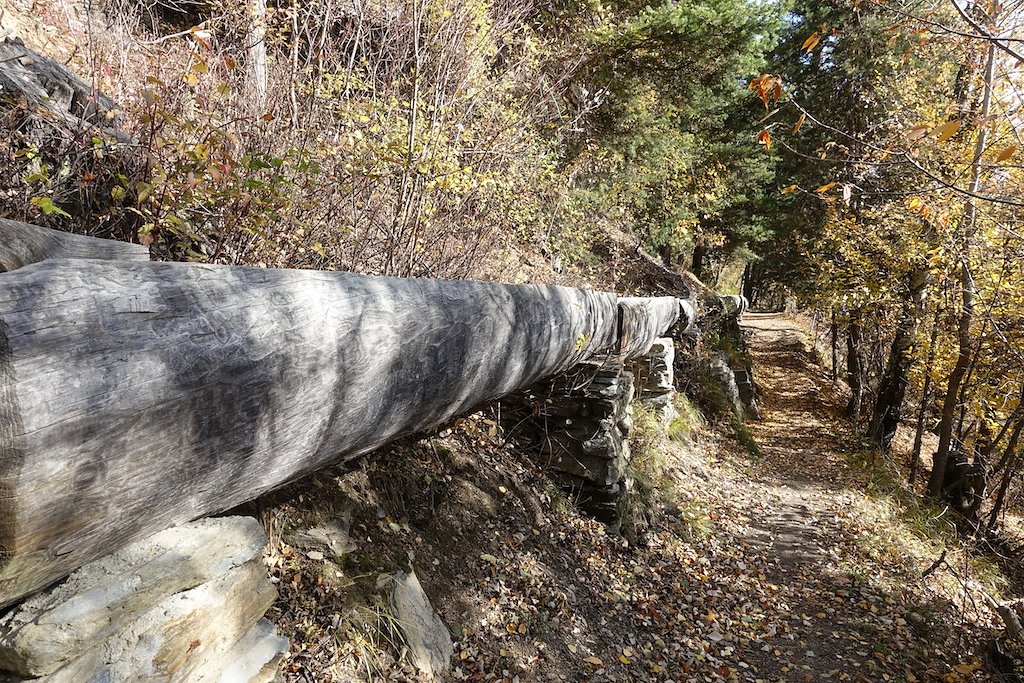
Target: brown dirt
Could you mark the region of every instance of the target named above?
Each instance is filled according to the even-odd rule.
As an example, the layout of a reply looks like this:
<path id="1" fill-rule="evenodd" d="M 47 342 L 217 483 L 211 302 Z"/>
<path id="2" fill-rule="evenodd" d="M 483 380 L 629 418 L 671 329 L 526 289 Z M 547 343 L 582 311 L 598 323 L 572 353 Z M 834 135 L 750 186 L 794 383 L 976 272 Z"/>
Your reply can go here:
<path id="1" fill-rule="evenodd" d="M 904 510 L 878 487 L 877 467 L 858 459 L 861 446 L 838 414 L 844 398 L 814 361 L 802 328 L 779 316 L 748 315 L 745 321 L 765 402 L 765 419 L 750 426 L 763 457 L 754 458 L 719 425 L 706 428 L 691 420 L 686 439 L 636 438 L 638 475 L 656 484 L 635 512 L 639 531 L 628 539 L 579 514 L 530 460 L 490 431 L 485 413 L 458 421 L 429 439 L 395 445 L 348 473 L 323 473 L 262 503 L 261 510 L 275 536 L 268 561 L 282 594 L 271 616 L 293 644 L 283 669 L 287 681 L 420 680 L 381 608 L 378 576 L 411 565 L 455 638 L 456 654 L 448 679 L 516 683 L 559 681 L 902 681 L 987 681 L 971 647 L 990 627 L 984 607 L 962 586 L 969 567 L 953 549 L 947 564 L 922 579 L 942 547 L 919 534 Z M 288 544 L 288 531 L 350 514 L 353 549 L 336 562 Z"/>
<path id="2" fill-rule="evenodd" d="M 758 520 L 752 540 L 772 550 L 776 560 L 771 577 L 787 587 L 785 603 L 793 616 L 786 655 L 798 664 L 787 680 L 963 680 L 972 675 L 982 676 L 981 663 L 965 650 L 965 639 L 953 637 L 954 626 L 984 629 L 989 617 L 983 610 L 969 615 L 956 603 L 957 596 L 921 577 L 927 561 L 920 548 L 901 547 L 899 536 L 878 535 L 877 523 L 885 523 L 871 507 L 871 471 L 856 460 L 865 449 L 841 415 L 848 390 L 831 382 L 826 371 L 817 364 L 805 329 L 781 314 L 748 314 L 743 322 L 765 399 L 765 418 L 750 427 L 764 457 L 756 476 L 776 502 L 774 512 Z"/>

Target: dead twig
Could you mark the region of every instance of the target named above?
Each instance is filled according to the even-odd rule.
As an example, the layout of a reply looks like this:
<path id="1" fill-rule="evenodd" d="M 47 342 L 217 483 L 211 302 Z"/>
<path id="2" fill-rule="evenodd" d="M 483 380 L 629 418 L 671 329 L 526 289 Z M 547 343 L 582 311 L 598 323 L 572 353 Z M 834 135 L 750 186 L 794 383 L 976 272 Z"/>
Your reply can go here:
<path id="1" fill-rule="evenodd" d="M 926 578 L 937 570 L 941 565 L 946 564 L 945 560 L 947 555 L 947 550 L 944 549 L 941 553 L 938 559 L 926 570 L 922 573 L 921 578 L 922 580 Z"/>

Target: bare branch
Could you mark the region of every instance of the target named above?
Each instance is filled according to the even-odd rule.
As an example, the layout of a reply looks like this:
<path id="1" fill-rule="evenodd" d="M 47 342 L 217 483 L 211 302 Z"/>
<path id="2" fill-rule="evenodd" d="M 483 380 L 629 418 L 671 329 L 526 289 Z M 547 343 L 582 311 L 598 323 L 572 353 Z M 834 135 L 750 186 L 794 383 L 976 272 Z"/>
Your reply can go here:
<path id="1" fill-rule="evenodd" d="M 1018 52 L 1008 47 L 1006 44 L 1007 39 L 993 35 L 990 31 L 975 21 L 955 0 L 951 0 L 952 5 L 964 20 L 977 31 L 983 39 L 990 41 L 994 46 L 1018 60 L 1018 62 L 1024 63 L 1024 57 Z"/>
<path id="2" fill-rule="evenodd" d="M 902 160 L 939 185 L 962 196 L 991 203 L 1017 207 L 1024 207 L 1024 202 L 1003 197 L 983 194 L 961 187 L 942 178 L 916 160 L 908 149 L 895 152 L 858 138 L 850 133 L 824 122 L 814 116 L 803 107 L 791 99 L 789 103 L 806 116 L 807 120 L 854 143 L 893 157 Z M 883 162 L 862 161 L 857 163 L 872 164 L 879 164 Z"/>

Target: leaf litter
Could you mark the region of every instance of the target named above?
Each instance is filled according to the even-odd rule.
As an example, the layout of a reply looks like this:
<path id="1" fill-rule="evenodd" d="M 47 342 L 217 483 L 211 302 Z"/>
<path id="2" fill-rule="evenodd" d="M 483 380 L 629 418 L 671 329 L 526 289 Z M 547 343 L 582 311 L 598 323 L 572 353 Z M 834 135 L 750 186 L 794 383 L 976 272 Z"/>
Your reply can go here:
<path id="1" fill-rule="evenodd" d="M 262 513 L 272 529 L 287 530 L 320 524 L 339 514 L 351 515 L 353 550 L 340 559 L 300 551 L 278 536 L 267 559 L 282 594 L 271 616 L 293 643 L 283 670 L 287 681 L 425 680 L 409 663 L 400 638 L 376 609 L 378 576 L 412 564 L 454 638 L 455 652 L 447 681 L 674 681 L 988 681 L 985 665 L 967 646 L 995 629 L 994 616 L 947 571 L 921 577 L 939 552 L 932 542 L 917 537 L 886 499 L 870 491 L 870 477 L 850 459 L 849 436 L 834 410 L 842 400 L 793 337 L 800 334 L 790 321 L 770 321 L 750 331 L 767 402 L 766 419 L 750 426 L 765 456 L 756 462 L 723 429 L 698 429 L 686 441 L 658 440 L 664 464 L 657 495 L 632 539 L 578 513 L 539 468 L 499 440 L 485 414 L 454 424 L 427 440 L 397 445 L 356 471 L 323 473 L 267 502 Z"/>

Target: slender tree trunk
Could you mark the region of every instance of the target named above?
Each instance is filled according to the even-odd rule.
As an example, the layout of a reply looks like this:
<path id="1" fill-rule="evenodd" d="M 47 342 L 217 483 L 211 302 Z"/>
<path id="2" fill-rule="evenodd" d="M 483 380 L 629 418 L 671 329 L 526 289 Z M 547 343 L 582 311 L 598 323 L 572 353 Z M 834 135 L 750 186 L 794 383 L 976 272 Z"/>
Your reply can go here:
<path id="1" fill-rule="evenodd" d="M 741 292 L 742 296 L 746 298 L 749 304 L 752 306 L 754 301 L 753 278 L 753 271 L 752 262 L 748 261 L 745 265 L 742 277 Z"/>
<path id="2" fill-rule="evenodd" d="M 991 451 L 990 444 L 992 436 L 991 432 L 983 421 L 974 450 L 974 456 L 967 472 L 967 480 L 965 488 L 965 501 L 966 505 L 963 511 L 963 516 L 969 524 L 972 531 L 977 531 L 980 525 L 980 516 L 981 506 L 984 500 L 990 478 L 990 470 L 989 466 Z"/>
<path id="3" fill-rule="evenodd" d="M 1019 459 L 1015 452 L 1002 477 L 996 499 L 990 512 L 986 527 L 986 534 L 990 535 L 994 533 L 998 526 L 998 520 L 1004 506 L 1009 486 L 1009 484 L 1016 475 L 1019 468 Z"/>
<path id="4" fill-rule="evenodd" d="M 973 197 L 968 197 L 965 213 L 965 237 L 963 247 L 961 272 L 962 310 L 958 328 L 958 358 L 948 380 L 942 411 L 939 432 L 939 442 L 928 486 L 928 495 L 937 499 L 941 494 L 950 452 L 955 414 L 962 381 L 970 363 L 972 346 L 971 329 L 973 323 L 976 287 L 971 270 L 971 247 L 977 215 L 977 208 Z M 977 141 L 973 160 L 970 193 L 975 193 L 979 190 L 982 168 L 981 163 L 986 144 L 989 127 L 985 122 L 991 109 L 992 90 L 995 74 L 995 45 L 990 43 L 985 74 L 984 91 Z"/>
<path id="5" fill-rule="evenodd" d="M 265 40 L 267 7 L 266 0 L 252 0 L 250 6 L 251 22 L 248 39 L 249 66 L 255 97 L 255 103 L 260 111 L 265 111 L 267 107 L 268 79 L 266 44 Z"/>
<path id="6" fill-rule="evenodd" d="M 671 269 L 674 267 L 673 258 L 673 251 L 671 245 L 667 244 L 663 244 L 659 250 L 659 255 L 662 260 L 663 265 L 667 268 Z"/>
<path id="7" fill-rule="evenodd" d="M 987 524 L 987 533 L 991 534 L 996 529 L 999 516 L 1004 504 L 1009 485 L 1019 468 L 1019 460 L 1017 448 L 1021 434 L 1024 429 L 1024 419 L 1019 419 L 1016 425 L 1014 431 L 1001 459 L 1000 466 L 1005 468 L 996 499 L 991 510 Z"/>
<path id="8" fill-rule="evenodd" d="M 691 260 L 691 273 L 703 281 L 705 261 L 707 252 L 706 246 L 698 242 L 694 247 Z"/>
<path id="9" fill-rule="evenodd" d="M 831 345 L 831 379 L 834 384 L 838 381 L 838 323 L 837 323 L 835 310 L 833 307 L 831 315 L 830 335 Z"/>
<path id="10" fill-rule="evenodd" d="M 847 380 L 851 390 L 851 395 L 846 410 L 847 418 L 856 425 L 860 417 L 863 392 L 863 367 L 860 355 L 860 348 L 862 340 L 862 329 L 858 313 L 848 322 L 846 343 L 847 349 Z"/>
<path id="11" fill-rule="evenodd" d="M 935 312 L 930 340 L 924 383 L 922 391 L 922 396 L 918 412 L 915 434 L 915 438 L 912 450 L 909 468 L 909 484 L 913 487 L 917 476 L 923 441 L 924 424 L 928 406 L 931 400 L 932 386 L 932 374 L 935 360 L 940 316 L 938 307 Z"/>
<path id="12" fill-rule="evenodd" d="M 296 87 L 299 80 L 299 47 L 300 43 L 299 39 L 298 18 L 299 9 L 297 2 L 292 8 L 292 35 L 291 58 L 291 66 L 292 76 L 290 80 L 289 94 L 291 109 L 291 121 L 293 128 L 297 128 L 299 122 L 298 103 Z M 263 10 L 265 14 L 265 4 L 266 0 L 255 0 L 259 3 L 263 3 Z M 266 89 L 266 76 L 264 72 L 264 93 Z"/>
<path id="13" fill-rule="evenodd" d="M 913 349 L 916 343 L 917 328 L 924 304 L 928 277 L 928 269 L 917 269 L 911 274 L 908 289 L 909 296 L 904 305 L 885 369 L 882 376 L 869 427 L 868 436 L 874 446 L 883 453 L 888 454 L 891 449 L 891 443 L 901 422 L 903 405 L 909 381 L 909 372 L 913 363 Z"/>

